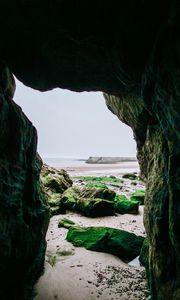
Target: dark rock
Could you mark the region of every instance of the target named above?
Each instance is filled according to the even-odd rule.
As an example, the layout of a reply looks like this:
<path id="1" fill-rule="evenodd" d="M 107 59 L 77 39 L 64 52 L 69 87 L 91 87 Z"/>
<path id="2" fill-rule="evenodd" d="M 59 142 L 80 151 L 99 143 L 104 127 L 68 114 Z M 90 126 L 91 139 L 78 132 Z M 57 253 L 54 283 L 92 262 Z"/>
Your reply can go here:
<path id="1" fill-rule="evenodd" d="M 36 151 L 37 139 L 37 133 L 32 124 L 23 113 L 19 106 L 16 105 L 11 98 L 15 89 L 14 80 L 11 74 L 7 68 L 1 65 L 0 76 L 0 174 L 0 276 L 1 280 L 0 285 L 0 299 L 9 300 L 27 300 L 31 299 L 34 285 L 43 270 L 46 245 L 45 237 L 49 222 L 49 211 L 46 202 L 46 198 L 39 181 L 39 176 L 42 166 L 42 162 Z"/>
<path id="2" fill-rule="evenodd" d="M 143 243 L 140 253 L 139 260 L 142 266 L 143 264 L 144 268 L 145 266 L 147 271 L 148 268 L 149 254 L 149 243 L 147 238 L 146 238 Z"/>
<path id="3" fill-rule="evenodd" d="M 126 196 L 122 195 L 117 195 L 114 202 L 114 208 L 116 213 L 123 214 L 129 213 L 130 214 L 138 214 L 139 208 L 139 202 L 137 201 L 129 200 Z"/>
<path id="4" fill-rule="evenodd" d="M 123 175 L 122 178 L 126 178 L 132 180 L 137 180 L 138 178 L 138 176 L 136 174 L 132 173 L 127 173 Z"/>
<path id="5" fill-rule="evenodd" d="M 144 239 L 144 238 L 140 236 L 136 236 L 135 234 L 125 231 L 106 227 L 70 227 L 66 238 L 70 242 L 77 247 L 84 247 L 89 250 L 91 250 L 110 253 L 116 255 L 123 260 L 127 262 L 133 259 L 139 255 Z"/>
<path id="6" fill-rule="evenodd" d="M 85 215 L 86 216 L 90 217 L 94 217 L 106 215 L 110 215 L 114 214 L 114 202 L 113 202 L 115 195 L 115 193 L 106 188 L 107 189 L 86 188 L 80 189 L 77 187 L 72 187 L 68 189 L 67 189 L 62 196 L 60 203 L 60 207 L 64 207 L 65 211 L 67 209 L 78 211 Z"/>
<path id="7" fill-rule="evenodd" d="M 79 198 L 77 202 L 77 210 L 81 212 L 84 215 L 90 217 L 106 216 L 115 214 L 114 213 L 114 203 L 115 202 L 100 198 Z"/>

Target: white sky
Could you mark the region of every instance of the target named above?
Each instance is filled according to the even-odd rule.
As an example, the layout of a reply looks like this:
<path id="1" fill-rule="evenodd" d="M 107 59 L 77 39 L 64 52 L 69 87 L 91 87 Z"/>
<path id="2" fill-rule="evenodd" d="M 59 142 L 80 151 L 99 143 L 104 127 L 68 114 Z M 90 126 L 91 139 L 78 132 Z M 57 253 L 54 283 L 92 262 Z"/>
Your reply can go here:
<path id="1" fill-rule="evenodd" d="M 132 132 L 130 128 L 118 120 L 118 118 L 109 111 L 105 105 L 105 101 L 101 93 L 97 92 L 89 92 L 77 93 L 66 90 L 58 89 L 42 93 L 25 86 L 16 80 L 17 87 L 14 99 L 22 108 L 25 113 L 38 130 L 38 152 L 43 157 L 62 157 L 85 158 L 91 156 L 136 156 L 136 147 Z"/>

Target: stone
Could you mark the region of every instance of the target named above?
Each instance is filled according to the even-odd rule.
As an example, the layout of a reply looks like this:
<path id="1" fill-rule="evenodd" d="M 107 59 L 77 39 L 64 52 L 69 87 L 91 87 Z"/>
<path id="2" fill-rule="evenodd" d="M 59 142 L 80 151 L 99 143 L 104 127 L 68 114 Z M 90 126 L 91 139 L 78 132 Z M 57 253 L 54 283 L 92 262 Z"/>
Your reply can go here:
<path id="1" fill-rule="evenodd" d="M 68 231 L 66 239 L 70 242 L 76 247 L 84 247 L 89 250 L 104 252 L 113 254 L 117 256 L 121 259 L 126 262 L 130 261 L 139 255 L 144 239 L 144 238 L 140 236 L 136 236 L 135 234 L 122 230 L 106 227 L 70 227 Z"/>
<path id="2" fill-rule="evenodd" d="M 123 175 L 122 178 L 126 178 L 132 180 L 137 180 L 138 178 L 138 176 L 136 174 L 132 173 L 127 173 Z"/>
<path id="3" fill-rule="evenodd" d="M 116 195 L 114 206 L 115 212 L 121 214 L 127 214 L 125 213 L 134 214 L 138 214 L 139 208 L 139 203 L 138 201 L 130 200 L 125 196 L 123 195 Z"/>
<path id="4" fill-rule="evenodd" d="M 41 174 L 41 179 L 46 190 L 49 190 L 54 193 L 58 193 L 61 194 L 73 184 L 73 183 L 69 176 L 65 170 L 58 170 L 54 168 L 44 165 Z"/>
<path id="5" fill-rule="evenodd" d="M 100 198 L 79 198 L 77 202 L 77 210 L 81 212 L 84 215 L 88 217 L 94 217 L 107 216 L 114 215 L 114 203 L 115 202 Z"/>
<path id="6" fill-rule="evenodd" d="M 112 201 L 114 201 L 116 194 L 115 192 L 107 188 L 83 188 L 80 193 L 80 197 L 83 198 L 98 198 L 107 200 Z"/>
<path id="7" fill-rule="evenodd" d="M 141 190 L 136 190 L 135 192 L 131 194 L 131 199 L 130 197 L 131 201 L 138 201 L 140 205 L 143 205 L 144 204 L 145 194 L 145 190 L 139 189 Z"/>
<path id="8" fill-rule="evenodd" d="M 15 104 L 12 99 L 15 89 L 14 78 L 7 67 L 1 64 L 0 75 L 0 174 L 0 276 L 1 280 L 0 285 L 0 299 L 9 300 L 15 299 L 22 300 L 27 300 L 32 299 L 33 289 L 35 283 L 43 271 L 46 246 L 46 242 L 45 237 L 49 222 L 49 211 L 46 197 L 39 179 L 42 166 L 42 161 L 37 152 L 37 134 L 36 130 L 32 124 L 24 114 L 19 106 Z"/>
<path id="9" fill-rule="evenodd" d="M 76 226 L 77 228 L 78 224 L 77 224 L 71 220 L 67 219 L 68 218 L 65 218 L 61 219 L 58 223 L 58 227 L 61 228 L 59 227 L 63 227 L 67 229 L 68 229 L 73 226 Z"/>
<path id="10" fill-rule="evenodd" d="M 68 188 L 72 186 L 73 183 L 68 174 L 65 170 L 61 169 L 61 170 L 56 169 L 45 164 L 44 164 L 41 171 L 41 179 L 42 185 L 47 196 L 48 202 L 48 203 L 50 207 L 51 216 L 62 213 L 62 214 L 66 212 L 66 208 L 61 200 L 63 192 L 67 190 Z"/>

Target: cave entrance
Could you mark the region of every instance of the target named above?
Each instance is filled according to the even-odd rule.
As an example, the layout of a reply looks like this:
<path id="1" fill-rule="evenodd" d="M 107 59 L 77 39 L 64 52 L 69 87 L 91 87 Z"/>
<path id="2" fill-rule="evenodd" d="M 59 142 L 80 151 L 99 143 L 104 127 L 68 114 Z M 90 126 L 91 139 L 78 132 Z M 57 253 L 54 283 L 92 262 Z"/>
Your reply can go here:
<path id="1" fill-rule="evenodd" d="M 59 89 L 43 93 L 27 88 L 17 81 L 17 88 L 14 100 L 21 106 L 23 110 L 36 127 L 39 135 L 38 151 L 44 162 L 53 167 L 66 169 L 73 181 L 73 186 L 81 190 L 88 189 L 106 189 L 110 191 L 105 202 L 109 209 L 112 210 L 112 205 L 108 203 L 108 197 L 114 197 L 113 193 L 130 199 L 135 192 L 144 189 L 144 184 L 138 180 L 139 167 L 136 160 L 107 164 L 108 157 L 135 157 L 136 151 L 131 129 L 119 121 L 107 108 L 102 93 L 76 93 Z M 145 273 L 143 268 L 138 266 L 136 261 L 130 265 L 122 261 L 116 256 L 106 253 L 108 249 L 97 249 L 103 252 L 90 251 L 82 247 L 78 247 L 66 241 L 67 228 L 58 227 L 59 221 L 66 227 L 70 225 L 64 218 L 74 222 L 82 227 L 111 227 L 126 230 L 141 236 L 145 234 L 142 220 L 143 212 L 143 207 L 138 205 L 139 213 L 122 214 L 116 213 L 112 215 L 92 217 L 81 202 L 82 213 L 73 212 L 71 209 L 66 211 L 66 215 L 55 211 L 58 202 L 59 192 L 52 189 L 50 204 L 53 213 L 47 235 L 47 245 L 45 273 L 40 279 L 37 285 L 38 296 L 36 300 L 62 299 L 66 300 L 83 299 L 134 299 L 137 295 L 137 299 L 145 299 L 146 293 Z M 106 157 L 93 164 L 84 163 L 90 157 Z M 63 183 L 71 188 L 71 183 L 63 174 L 59 174 L 67 182 Z M 46 181 L 48 194 L 50 189 L 50 183 Z M 48 172 L 53 173 L 54 169 L 49 168 Z M 103 239 L 97 242 L 103 246 Z M 102 204 L 101 208 L 105 211 L 107 209 Z M 100 194 L 96 199 L 103 199 Z M 96 232 L 89 232 L 91 237 Z M 138 209 L 135 204 L 133 210 Z"/>

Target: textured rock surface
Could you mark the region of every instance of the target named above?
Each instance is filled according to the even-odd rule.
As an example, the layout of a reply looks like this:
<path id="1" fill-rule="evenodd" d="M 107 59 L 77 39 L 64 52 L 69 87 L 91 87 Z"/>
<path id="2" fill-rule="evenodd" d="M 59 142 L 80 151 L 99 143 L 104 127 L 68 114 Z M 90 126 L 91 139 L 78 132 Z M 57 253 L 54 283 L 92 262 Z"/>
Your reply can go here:
<path id="1" fill-rule="evenodd" d="M 178 0 L 139 1 L 141 0 L 113 1 L 103 0 L 81 1 L 38 1 L 32 0 L 26 1 L 2 0 L 0 4 L 0 34 L 1 38 L 0 57 L 17 77 L 29 86 L 42 90 L 46 90 L 56 87 L 68 88 L 76 91 L 89 90 L 99 90 L 116 96 L 106 96 L 107 105 L 119 118 L 133 129 L 135 139 L 137 143 L 138 157 L 141 167 L 141 175 L 147 182 L 147 190 L 145 202 L 145 223 L 149 241 L 149 259 L 148 276 L 153 300 L 180 299 L 180 244 L 179 227 L 180 213 L 179 204 L 180 182 L 180 169 L 179 165 L 180 157 L 180 84 L 179 80 L 180 66 L 180 23 L 180 9 Z M 1 212 L 2 226 L 3 235 L 7 233 L 6 238 L 2 238 L 2 250 L 5 246 L 8 251 L 3 251 L 1 262 L 8 260 L 4 253 L 14 260 L 17 254 L 16 246 L 13 253 L 11 245 L 17 244 L 21 250 L 22 241 L 25 248 L 19 255 L 20 261 L 27 250 L 27 234 L 35 247 L 34 240 L 43 240 L 41 227 L 46 214 L 37 195 L 38 177 L 37 164 L 35 165 L 35 131 L 16 105 L 10 101 L 14 88 L 10 80 L 11 76 L 1 70 L 0 76 L 1 110 L 0 127 L 1 125 L 0 148 L 2 170 L 0 183 L 2 187 L 3 195 Z M 17 200 L 22 204 L 18 212 L 13 231 L 11 226 L 16 210 L 14 204 Z M 19 270 L 14 264 L 14 278 L 20 278 L 15 274 L 22 271 L 26 282 L 26 270 Z M 28 231 L 23 222 L 30 222 L 29 213 L 35 211 Z M 32 255 L 30 260 L 38 254 L 38 247 L 32 248 Z M 7 296 L 13 290 L 9 281 Z M 28 279 L 30 283 L 32 278 L 29 272 Z M 35 218 L 41 212 L 42 218 Z M 40 233 L 34 234 L 38 228 Z M 14 289 L 19 289 L 18 284 Z M 33 209 L 28 208 L 32 205 Z"/>
<path id="2" fill-rule="evenodd" d="M 144 239 L 143 237 L 135 235 L 135 234 L 122 230 L 106 227 L 82 227 L 76 226 L 71 225 L 69 229 L 66 239 L 70 242 L 75 246 L 80 247 L 85 247 L 86 249 L 91 250 L 110 253 L 118 256 L 123 260 L 127 262 L 133 259 L 139 255 Z"/>
<path id="3" fill-rule="evenodd" d="M 17 300 L 31 299 L 33 286 L 43 270 L 44 258 L 46 247 L 45 237 L 49 219 L 49 213 L 46 205 L 45 196 L 41 188 L 39 181 L 39 174 L 41 169 L 42 163 L 36 152 L 37 136 L 35 128 L 12 99 L 15 87 L 13 78 L 6 67 L 2 65 L 0 72 L 0 276 L 1 280 L 0 285 L 0 299 Z"/>
<path id="4" fill-rule="evenodd" d="M 44 164 L 41 171 L 41 175 L 40 177 L 42 182 L 43 188 L 47 196 L 47 200 L 50 207 L 51 216 L 52 215 L 53 215 L 66 212 L 65 211 L 65 207 L 66 206 L 62 205 L 62 200 L 61 202 L 62 195 L 67 189 L 71 187 L 73 183 L 68 174 L 65 170 L 61 169 L 61 170 L 56 169 L 45 164 Z"/>

